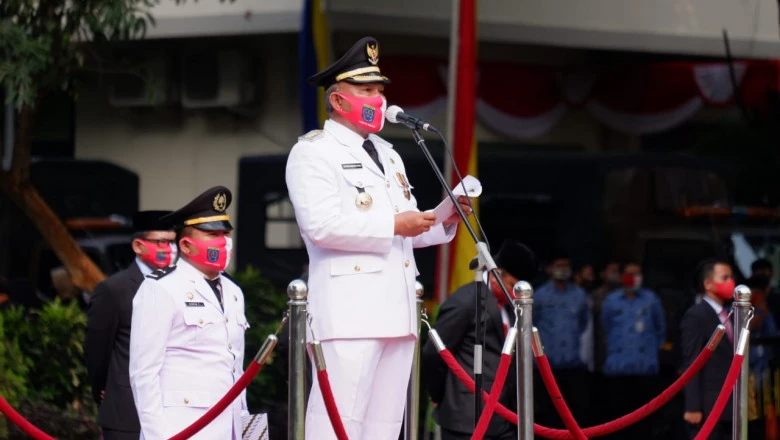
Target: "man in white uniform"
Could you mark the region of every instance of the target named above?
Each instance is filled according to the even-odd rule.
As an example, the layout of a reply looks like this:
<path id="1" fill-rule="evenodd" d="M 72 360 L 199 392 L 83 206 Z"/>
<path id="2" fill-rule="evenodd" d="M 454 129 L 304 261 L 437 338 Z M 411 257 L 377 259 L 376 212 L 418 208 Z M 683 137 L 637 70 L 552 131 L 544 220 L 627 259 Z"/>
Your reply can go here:
<path id="1" fill-rule="evenodd" d="M 401 157 L 388 142 L 373 134 L 382 129 L 386 102 L 383 95 L 384 85 L 389 81 L 378 68 L 379 46 L 375 39 L 365 36 L 332 65 L 309 79 L 310 85 L 326 87 L 325 98 L 329 119 L 322 130 L 315 130 L 301 137 L 288 158 L 286 180 L 298 224 L 309 255 L 309 310 L 312 315 L 314 336 L 321 341 L 336 402 L 350 440 L 397 440 L 400 431 L 416 335 L 417 321 L 414 283 L 417 275 L 413 249 L 449 242 L 454 236 L 459 218 L 456 213 L 437 222 L 433 212 L 419 212 Z M 321 440 L 335 438 L 315 376 L 307 408 L 306 439 Z M 471 213 L 466 197 L 458 200 L 467 215 Z"/>
<path id="2" fill-rule="evenodd" d="M 225 211 L 230 204 L 232 196 L 227 188 L 219 186 L 205 191 L 186 206 L 161 219 L 174 225 L 180 256 L 178 263 L 158 270 L 147 276 L 134 297 L 130 341 L 129 374 L 131 387 L 141 426 L 141 440 L 166 440 L 197 420 L 225 394 L 243 373 L 244 334 L 248 326 L 244 313 L 244 299 L 241 289 L 222 272 L 229 262 L 232 245 L 231 234 L 232 226 Z M 238 440 L 242 438 L 242 416 L 248 414 L 244 391 L 219 417 L 190 439 L 211 440 L 215 439 Z"/>

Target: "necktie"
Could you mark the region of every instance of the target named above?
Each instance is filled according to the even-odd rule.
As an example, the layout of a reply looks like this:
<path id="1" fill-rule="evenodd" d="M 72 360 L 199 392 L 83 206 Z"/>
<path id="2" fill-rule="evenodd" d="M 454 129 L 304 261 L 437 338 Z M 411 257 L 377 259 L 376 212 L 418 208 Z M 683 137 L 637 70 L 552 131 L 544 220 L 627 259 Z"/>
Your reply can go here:
<path id="1" fill-rule="evenodd" d="M 219 276 L 213 280 L 205 279 L 211 288 L 214 292 L 224 313 L 224 304 L 222 298 L 221 285 Z"/>
<path id="2" fill-rule="evenodd" d="M 363 143 L 363 147 L 368 154 L 372 159 L 379 169 L 384 173 L 384 169 L 382 164 L 379 158 L 377 151 L 371 140 L 367 140 Z"/>
<path id="3" fill-rule="evenodd" d="M 719 313 L 719 315 L 726 329 L 726 332 L 729 339 L 732 343 L 732 345 L 734 341 L 733 338 L 733 331 L 731 321 L 726 318 L 728 318 L 728 314 L 724 307 Z"/>

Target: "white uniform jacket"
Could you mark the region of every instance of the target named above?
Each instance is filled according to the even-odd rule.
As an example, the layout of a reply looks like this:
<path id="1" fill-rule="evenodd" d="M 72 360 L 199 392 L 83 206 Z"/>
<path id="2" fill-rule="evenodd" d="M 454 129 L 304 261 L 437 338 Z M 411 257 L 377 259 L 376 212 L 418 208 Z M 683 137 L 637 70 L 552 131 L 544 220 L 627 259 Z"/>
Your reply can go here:
<path id="1" fill-rule="evenodd" d="M 394 235 L 394 215 L 400 212 L 418 210 L 402 160 L 390 143 L 373 134 L 368 137 L 374 144 L 384 168 L 384 175 L 363 148 L 364 138 L 334 120 L 327 120 L 322 131 L 314 131 L 301 137 L 289 155 L 286 171 L 286 181 L 298 224 L 309 255 L 308 307 L 313 317 L 314 336 L 322 340 L 346 338 L 384 338 L 416 335 L 417 325 L 414 281 L 418 274 L 412 249 L 448 242 L 454 237 L 457 225 L 437 226 L 413 239 Z M 358 209 L 356 199 L 362 191 L 371 197 L 370 209 Z"/>
<path id="2" fill-rule="evenodd" d="M 215 294 L 206 281 L 203 274 L 183 259 L 179 259 L 175 270 L 154 279 L 156 272 L 145 279 L 134 298 L 130 342 L 129 367 L 130 383 L 141 426 L 141 440 L 166 440 L 191 424 L 222 398 L 243 372 L 245 330 L 249 327 L 244 312 L 244 299 L 241 289 L 225 276 L 221 276 L 224 309 L 223 313 Z M 242 427 L 241 416 L 247 412 L 246 397 L 244 391 L 225 411 L 191 439 L 240 439 Z"/>

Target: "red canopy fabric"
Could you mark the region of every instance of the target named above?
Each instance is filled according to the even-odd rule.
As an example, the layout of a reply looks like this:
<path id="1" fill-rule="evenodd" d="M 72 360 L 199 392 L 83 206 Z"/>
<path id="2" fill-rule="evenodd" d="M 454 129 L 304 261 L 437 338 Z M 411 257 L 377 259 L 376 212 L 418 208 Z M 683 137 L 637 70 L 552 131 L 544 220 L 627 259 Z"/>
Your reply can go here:
<path id="1" fill-rule="evenodd" d="M 487 127 L 509 138 L 523 139 L 542 135 L 554 127 L 568 109 L 582 107 L 602 123 L 619 131 L 634 134 L 648 134 L 670 129 L 681 124 L 705 107 L 730 107 L 736 102 L 730 68 L 727 63 L 681 62 L 662 62 L 642 65 L 633 65 L 594 69 L 577 69 L 492 63 L 479 63 L 477 75 L 477 117 Z M 407 112 L 429 119 L 443 109 L 446 102 L 446 65 L 444 61 L 425 58 L 385 57 L 382 67 L 394 83 L 387 90 L 389 101 L 404 107 Z M 772 60 L 734 62 L 734 76 L 742 99 L 746 106 L 760 111 L 767 108 L 768 91 L 780 89 L 780 62 Z"/>

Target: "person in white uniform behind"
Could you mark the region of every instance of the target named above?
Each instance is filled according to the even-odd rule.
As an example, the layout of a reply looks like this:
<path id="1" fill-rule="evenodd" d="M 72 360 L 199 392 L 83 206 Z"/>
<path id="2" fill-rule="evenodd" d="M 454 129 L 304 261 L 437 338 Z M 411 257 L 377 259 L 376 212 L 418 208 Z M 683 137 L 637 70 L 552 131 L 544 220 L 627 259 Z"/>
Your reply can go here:
<path id="1" fill-rule="evenodd" d="M 160 219 L 174 225 L 180 256 L 178 263 L 158 270 L 147 276 L 134 297 L 130 338 L 129 369 L 130 383 L 140 422 L 142 440 L 166 440 L 192 424 L 223 397 L 243 373 L 244 347 L 244 332 L 249 327 L 244 314 L 244 299 L 241 289 L 223 272 L 229 261 L 232 250 L 231 225 L 226 210 L 233 198 L 226 187 L 217 186 L 204 192 L 184 207 Z M 242 418 L 249 415 L 244 391 L 231 405 L 191 439 L 196 440 L 240 440 L 242 436 Z"/>
<path id="2" fill-rule="evenodd" d="M 388 79 L 379 70 L 379 44 L 374 38 L 365 37 L 353 45 L 337 62 L 308 79 L 310 85 L 324 87 L 326 108 L 329 116 L 322 130 L 314 130 L 301 137 L 292 149 L 287 162 L 286 181 L 298 224 L 309 255 L 309 282 L 308 309 L 312 316 L 313 335 L 321 341 L 335 400 L 350 440 L 397 440 L 401 427 L 417 327 L 415 284 L 417 272 L 412 249 L 449 242 L 454 237 L 459 219 L 457 213 L 437 222 L 433 212 L 420 212 L 401 158 L 390 143 L 374 134 L 383 128 L 386 102 L 383 92 Z M 326 440 L 335 438 L 315 376 L 308 404 L 305 427 L 307 440 Z M 467 198 L 461 197 L 458 201 L 467 216 L 471 212 Z"/>

